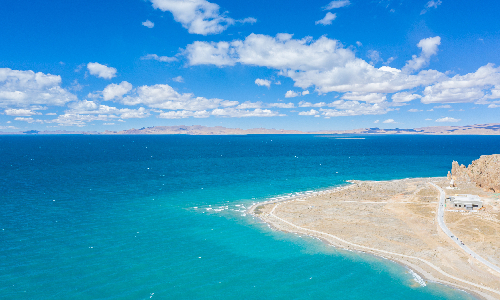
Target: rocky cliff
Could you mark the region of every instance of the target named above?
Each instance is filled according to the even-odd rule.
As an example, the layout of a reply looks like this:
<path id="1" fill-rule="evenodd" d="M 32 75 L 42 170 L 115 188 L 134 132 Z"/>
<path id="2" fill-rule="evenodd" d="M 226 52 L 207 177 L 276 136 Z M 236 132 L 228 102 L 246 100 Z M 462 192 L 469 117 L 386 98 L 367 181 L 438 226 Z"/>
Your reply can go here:
<path id="1" fill-rule="evenodd" d="M 500 192 L 500 154 L 494 154 L 492 155 L 485 155 L 474 161 L 467 167 L 461 165 L 457 162 L 453 160 L 451 173 L 448 173 L 448 178 L 453 179 L 456 183 L 465 182 L 474 182 L 477 186 L 482 188 L 486 191 Z"/>

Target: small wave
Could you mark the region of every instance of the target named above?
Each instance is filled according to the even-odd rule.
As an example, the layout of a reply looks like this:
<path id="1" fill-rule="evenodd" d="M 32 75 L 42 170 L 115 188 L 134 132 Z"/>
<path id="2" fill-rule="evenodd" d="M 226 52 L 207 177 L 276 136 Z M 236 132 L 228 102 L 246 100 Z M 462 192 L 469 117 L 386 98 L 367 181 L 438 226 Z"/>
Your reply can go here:
<path id="1" fill-rule="evenodd" d="M 416 273 L 413 270 L 409 269 L 409 272 L 412 276 L 415 282 L 417 282 L 421 287 L 425 287 L 426 285 L 425 281 Z"/>

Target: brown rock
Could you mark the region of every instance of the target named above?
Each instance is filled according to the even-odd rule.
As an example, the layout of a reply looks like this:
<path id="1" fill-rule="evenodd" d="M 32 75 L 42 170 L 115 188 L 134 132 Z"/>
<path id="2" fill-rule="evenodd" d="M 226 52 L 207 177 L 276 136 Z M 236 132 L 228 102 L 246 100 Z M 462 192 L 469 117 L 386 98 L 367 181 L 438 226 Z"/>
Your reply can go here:
<path id="1" fill-rule="evenodd" d="M 500 192 L 500 154 L 495 154 L 491 155 L 484 155 L 474 161 L 467 167 L 460 165 L 454 160 L 452 164 L 451 177 L 455 182 L 464 183 L 474 182 L 477 186 L 482 188 L 486 191 Z"/>

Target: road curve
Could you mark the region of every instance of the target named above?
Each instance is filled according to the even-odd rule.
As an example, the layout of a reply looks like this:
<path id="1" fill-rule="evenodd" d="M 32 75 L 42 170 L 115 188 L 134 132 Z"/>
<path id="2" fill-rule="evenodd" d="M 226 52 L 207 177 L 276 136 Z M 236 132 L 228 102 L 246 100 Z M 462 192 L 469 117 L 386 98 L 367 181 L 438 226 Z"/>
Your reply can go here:
<path id="1" fill-rule="evenodd" d="M 438 211 L 438 223 L 441 228 L 445 234 L 449 237 L 463 250 L 474 258 L 482 263 L 491 269 L 499 273 L 500 273 L 500 267 L 494 265 L 477 254 L 469 248 L 455 235 L 448 229 L 444 221 L 445 194 L 444 190 L 435 184 L 433 183 L 429 183 L 432 185 L 437 189 L 438 189 L 440 193 Z"/>

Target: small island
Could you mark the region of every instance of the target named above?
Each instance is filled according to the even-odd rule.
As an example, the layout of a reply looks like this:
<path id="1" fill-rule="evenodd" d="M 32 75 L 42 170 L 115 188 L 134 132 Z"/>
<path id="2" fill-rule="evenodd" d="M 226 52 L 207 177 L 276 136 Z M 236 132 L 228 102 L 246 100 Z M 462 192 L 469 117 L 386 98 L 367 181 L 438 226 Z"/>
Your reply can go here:
<path id="1" fill-rule="evenodd" d="M 500 155 L 481 156 L 467 168 L 455 162 L 448 177 L 407 179 L 387 181 L 350 181 L 349 185 L 294 198 L 271 201 L 254 205 L 248 211 L 278 230 L 303 234 L 319 238 L 339 248 L 370 253 L 403 264 L 409 268 L 420 285 L 425 285 L 425 280 L 437 282 L 467 291 L 483 299 L 500 299 L 500 196 L 498 189 Z M 477 206 L 457 204 L 467 202 L 470 197 Z"/>

